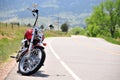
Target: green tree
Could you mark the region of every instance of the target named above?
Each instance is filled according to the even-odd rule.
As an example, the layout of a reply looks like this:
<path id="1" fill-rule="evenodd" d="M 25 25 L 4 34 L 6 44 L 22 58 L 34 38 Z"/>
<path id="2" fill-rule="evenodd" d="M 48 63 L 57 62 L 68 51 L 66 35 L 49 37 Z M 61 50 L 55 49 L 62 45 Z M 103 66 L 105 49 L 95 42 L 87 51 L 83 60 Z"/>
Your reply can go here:
<path id="1" fill-rule="evenodd" d="M 111 35 L 111 37 L 113 37 L 114 39 L 116 30 L 116 26 L 117 24 L 120 28 L 120 22 L 119 24 L 120 20 L 120 0 L 106 0 L 106 1 L 102 3 L 98 6 L 94 7 L 92 15 L 88 18 L 86 20 L 88 32 L 93 34 L 94 33 L 97 35 L 104 35 L 108 34 L 107 36 L 109 36 L 108 31 Z M 95 32 L 99 29 L 100 29 L 99 33 L 97 33 Z M 94 28 L 95 29 L 88 29 L 90 28 Z M 95 28 L 96 26 L 97 28 L 96 30 Z M 92 24 L 92 27 L 91 26 Z"/>
<path id="2" fill-rule="evenodd" d="M 106 30 L 106 27 L 108 23 L 106 22 L 108 22 L 105 16 L 105 14 L 103 10 L 103 4 L 102 4 L 99 6 L 94 7 L 94 9 L 92 15 L 88 18 L 86 20 L 88 33 L 90 37 L 91 36 L 96 37 L 100 32 L 101 34 L 100 30 Z"/>
<path id="3" fill-rule="evenodd" d="M 49 26 L 50 30 L 54 29 L 54 27 L 51 23 Z"/>
<path id="4" fill-rule="evenodd" d="M 44 25 L 41 25 L 40 28 L 43 29 L 44 29 Z"/>
<path id="5" fill-rule="evenodd" d="M 61 25 L 61 28 L 62 32 L 68 32 L 69 26 L 69 24 L 67 23 L 65 23 Z"/>
<path id="6" fill-rule="evenodd" d="M 115 5 L 116 5 L 114 1 L 110 0 L 107 0 L 104 4 L 105 9 L 106 13 L 109 17 L 110 25 L 109 23 L 110 28 L 110 32 L 112 37 L 114 37 L 115 29 L 116 22 L 117 20 L 116 21 L 117 17 L 117 13 L 116 10 L 117 12 Z"/>
<path id="7" fill-rule="evenodd" d="M 32 26 L 29 22 L 27 25 L 28 27 L 32 27 Z"/>

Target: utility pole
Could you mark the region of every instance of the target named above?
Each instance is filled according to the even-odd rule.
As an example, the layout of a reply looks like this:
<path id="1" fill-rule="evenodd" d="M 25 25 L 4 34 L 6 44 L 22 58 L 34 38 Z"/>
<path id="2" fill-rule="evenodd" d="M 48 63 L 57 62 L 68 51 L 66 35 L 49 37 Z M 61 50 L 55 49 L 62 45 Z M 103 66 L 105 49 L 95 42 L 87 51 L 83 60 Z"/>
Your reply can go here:
<path id="1" fill-rule="evenodd" d="M 60 19 L 59 15 L 57 16 L 50 16 L 55 18 L 55 22 L 56 28 L 59 32 L 60 26 Z"/>
<path id="2" fill-rule="evenodd" d="M 59 15 L 58 17 L 58 32 L 59 30 Z"/>

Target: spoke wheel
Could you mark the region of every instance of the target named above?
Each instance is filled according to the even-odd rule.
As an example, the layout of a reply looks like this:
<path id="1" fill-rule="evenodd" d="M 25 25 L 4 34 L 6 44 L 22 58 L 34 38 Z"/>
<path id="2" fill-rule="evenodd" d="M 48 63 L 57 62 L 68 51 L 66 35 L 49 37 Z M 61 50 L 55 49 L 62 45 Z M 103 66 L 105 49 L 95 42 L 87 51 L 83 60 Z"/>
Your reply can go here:
<path id="1" fill-rule="evenodd" d="M 28 54 L 25 54 L 21 59 L 19 63 L 19 69 L 20 73 L 22 73 L 24 75 L 29 75 L 34 73 L 43 65 L 45 58 L 45 54 L 43 50 L 36 48 L 37 49 L 33 49 L 30 54 L 30 57 L 27 57 Z"/>

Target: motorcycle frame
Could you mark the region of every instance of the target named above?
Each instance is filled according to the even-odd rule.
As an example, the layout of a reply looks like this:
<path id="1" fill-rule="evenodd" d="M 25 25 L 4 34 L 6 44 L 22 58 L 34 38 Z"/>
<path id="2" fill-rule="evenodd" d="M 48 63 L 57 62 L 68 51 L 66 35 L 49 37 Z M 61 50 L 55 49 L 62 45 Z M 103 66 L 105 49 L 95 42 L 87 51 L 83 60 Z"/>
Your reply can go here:
<path id="1" fill-rule="evenodd" d="M 34 17 L 36 13 L 36 17 L 33 27 L 32 38 L 31 38 L 28 50 L 28 53 L 30 53 L 33 45 L 33 42 L 35 34 L 36 29 L 36 25 L 38 18 L 38 11 L 38 10 L 36 9 L 32 10 L 33 14 Z"/>

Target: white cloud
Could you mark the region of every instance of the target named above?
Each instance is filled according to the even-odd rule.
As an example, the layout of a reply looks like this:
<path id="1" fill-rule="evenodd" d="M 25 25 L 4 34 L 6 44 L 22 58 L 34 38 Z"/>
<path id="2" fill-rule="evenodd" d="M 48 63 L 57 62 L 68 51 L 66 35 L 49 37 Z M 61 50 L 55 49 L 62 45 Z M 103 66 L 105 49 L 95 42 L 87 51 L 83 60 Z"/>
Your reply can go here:
<path id="1" fill-rule="evenodd" d="M 59 15 L 60 21 L 61 22 L 61 20 L 65 20 L 63 21 L 62 22 L 68 22 L 72 25 L 79 24 L 85 24 L 85 21 L 84 21 L 86 17 L 90 16 L 90 13 L 85 13 L 77 14 L 70 12 L 64 12 L 57 14 L 51 16 L 55 17 L 53 16 L 58 17 Z"/>
<path id="2" fill-rule="evenodd" d="M 59 13 L 59 15 L 57 14 L 51 15 L 48 17 L 43 17 L 39 16 L 38 23 L 39 26 L 43 24 L 43 25 L 48 26 L 49 24 L 53 24 L 56 28 L 58 24 L 57 21 L 58 23 L 58 15 L 59 17 L 60 24 L 61 24 L 65 22 L 70 22 L 68 23 L 72 26 L 73 25 L 78 25 L 79 26 L 81 24 L 85 24 L 85 20 L 84 19 L 89 16 L 90 16 L 90 13 L 87 13 L 75 14 L 71 12 L 62 12 L 64 13 Z M 29 23 L 33 25 L 34 21 L 34 18 L 26 18 L 22 19 L 17 17 L 18 16 L 14 16 L 14 17 L 8 20 L 4 21 L 5 22 L 9 22 L 7 21 L 12 22 L 19 22 L 23 24 L 28 24 Z"/>
<path id="3" fill-rule="evenodd" d="M 82 4 L 78 1 L 80 0 L 75 0 L 69 4 L 71 5 L 69 6 L 74 6 Z"/>
<path id="4" fill-rule="evenodd" d="M 27 9 L 28 8 L 24 9 L 26 8 L 23 8 L 19 9 L 11 9 L 7 11 L 9 14 L 10 14 L 23 11 Z"/>
<path id="5" fill-rule="evenodd" d="M 42 3 L 41 3 L 40 7 L 46 8 L 50 7 L 51 8 L 59 8 L 59 5 L 57 4 L 58 2 L 58 0 L 46 0 Z"/>
<path id="6" fill-rule="evenodd" d="M 9 9 L 6 11 L 0 11 L 0 17 L 5 18 L 13 17 L 18 16 L 14 13 L 19 12 L 26 10 L 28 8 L 20 8 L 22 9 L 17 10 L 19 9 L 10 9 L 9 11 Z"/>
<path id="7" fill-rule="evenodd" d="M 90 16 L 92 14 L 90 13 L 81 13 L 78 17 L 80 18 L 84 18 Z"/>
<path id="8" fill-rule="evenodd" d="M 35 18 L 32 18 L 28 17 L 30 18 L 25 18 L 23 19 L 19 18 L 16 16 L 14 17 L 13 17 L 9 19 L 2 21 L 3 22 L 11 23 L 12 22 L 19 22 L 21 24 L 29 24 L 29 23 L 33 25 L 35 20 Z M 45 17 L 40 17 L 39 15 L 38 24 L 37 22 L 38 26 L 42 25 L 42 24 L 47 26 L 52 23 L 53 20 L 51 18 Z"/>
<path id="9" fill-rule="evenodd" d="M 19 18 L 17 17 L 12 17 L 12 18 L 2 21 L 3 22 L 11 23 L 12 22 L 20 22 Z"/>
<path id="10" fill-rule="evenodd" d="M 50 7 L 53 8 L 59 8 L 59 6 L 57 5 L 49 4 L 47 5 L 41 5 L 41 7 L 46 8 Z"/>
<path id="11" fill-rule="evenodd" d="M 74 19 L 79 19 L 84 18 L 90 16 L 91 13 L 86 13 L 76 14 L 72 12 L 64 12 L 57 14 L 51 16 L 59 17 L 58 16 L 61 18 L 66 19 L 71 19 L 69 20 Z"/>

